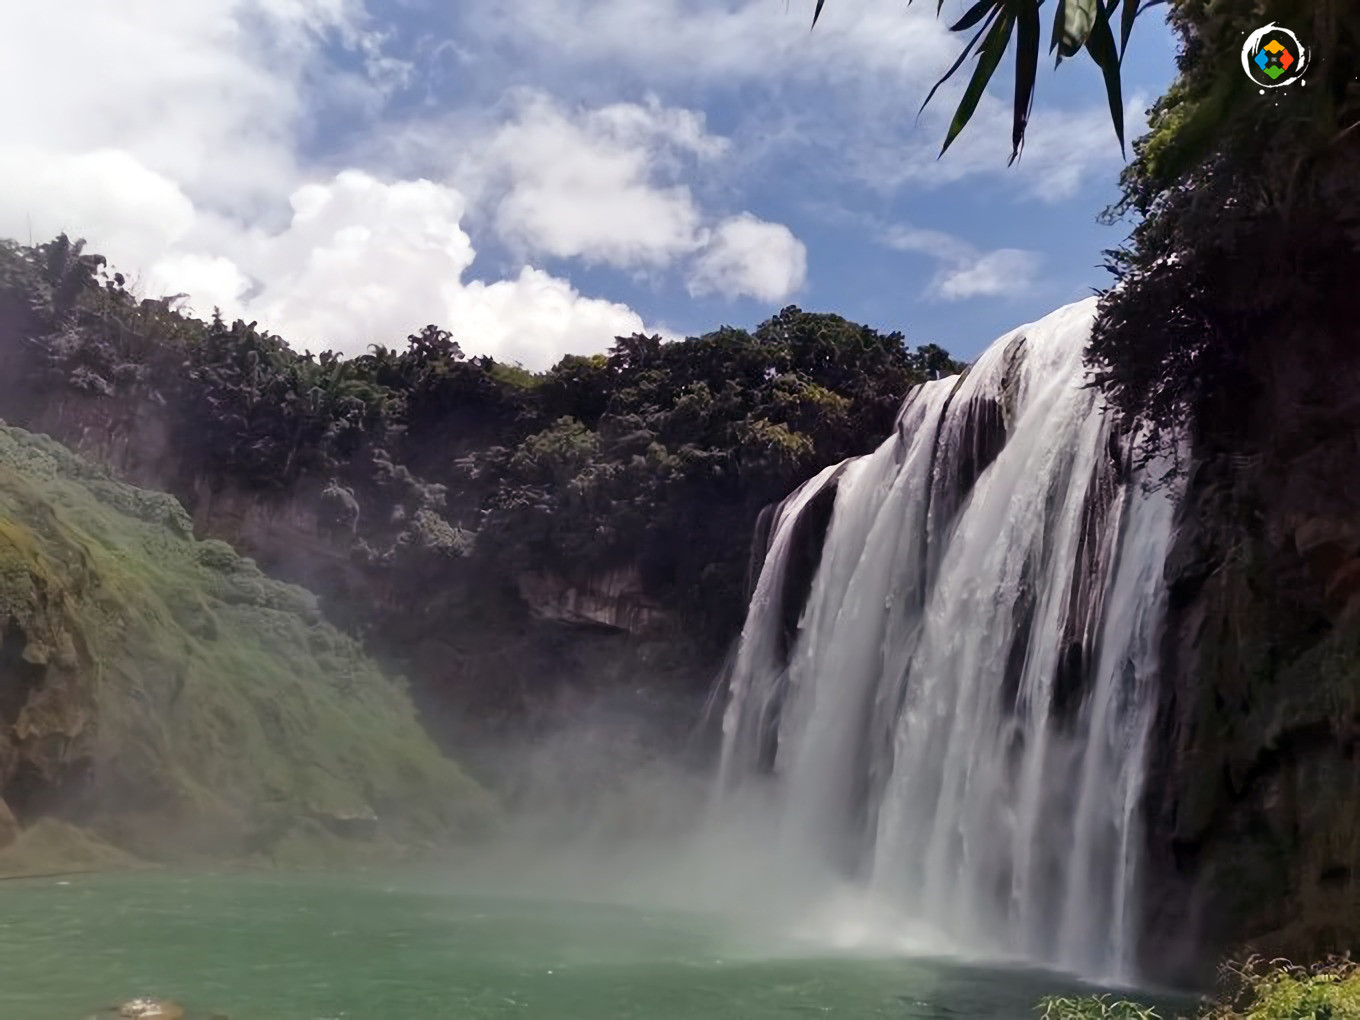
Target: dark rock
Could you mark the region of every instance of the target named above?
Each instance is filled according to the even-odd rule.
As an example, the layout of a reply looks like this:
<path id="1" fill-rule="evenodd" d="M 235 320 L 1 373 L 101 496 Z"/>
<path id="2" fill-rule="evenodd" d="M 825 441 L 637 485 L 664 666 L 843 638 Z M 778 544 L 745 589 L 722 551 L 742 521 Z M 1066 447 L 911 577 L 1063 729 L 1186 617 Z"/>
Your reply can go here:
<path id="1" fill-rule="evenodd" d="M 665 614 L 647 592 L 637 566 L 629 566 L 573 580 L 548 572 L 525 572 L 517 578 L 519 594 L 535 617 L 579 626 L 600 627 L 635 634 L 644 634 L 657 629 L 665 622 Z"/>

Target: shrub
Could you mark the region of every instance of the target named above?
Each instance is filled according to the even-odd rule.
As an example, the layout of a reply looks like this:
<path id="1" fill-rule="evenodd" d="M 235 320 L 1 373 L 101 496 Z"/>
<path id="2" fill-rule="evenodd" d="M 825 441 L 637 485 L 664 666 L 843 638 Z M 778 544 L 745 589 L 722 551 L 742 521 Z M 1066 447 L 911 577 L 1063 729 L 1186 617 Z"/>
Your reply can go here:
<path id="1" fill-rule="evenodd" d="M 1360 966 L 1346 959 L 1335 959 L 1306 968 L 1281 960 L 1264 961 L 1255 957 L 1226 964 L 1222 969 L 1218 1000 L 1205 1003 L 1198 1012 L 1198 1020 L 1360 1020 Z M 1045 997 L 1035 1007 L 1043 1020 L 1161 1020 L 1156 1009 L 1126 1000 L 1113 1000 L 1107 995 L 1078 997 Z"/>

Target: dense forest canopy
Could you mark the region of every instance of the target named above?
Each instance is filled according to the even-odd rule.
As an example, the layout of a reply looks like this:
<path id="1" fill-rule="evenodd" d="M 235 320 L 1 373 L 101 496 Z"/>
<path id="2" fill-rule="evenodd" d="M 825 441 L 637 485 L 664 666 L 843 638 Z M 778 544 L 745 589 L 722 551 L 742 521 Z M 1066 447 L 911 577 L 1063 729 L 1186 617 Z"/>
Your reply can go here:
<path id="1" fill-rule="evenodd" d="M 727 634 L 740 619 L 742 568 L 755 515 L 821 466 L 870 449 L 890 431 L 900 401 L 912 384 L 962 368 L 935 344 L 909 349 L 900 333 L 883 333 L 833 315 L 787 308 L 752 331 L 729 327 L 676 343 L 641 335 L 617 338 L 607 354 L 568 356 L 542 374 L 465 353 L 451 332 L 430 324 L 397 347 L 377 345 L 357 358 L 297 351 L 251 322 L 197 319 L 178 313 L 172 300 L 138 299 L 102 259 L 64 236 L 33 248 L 7 242 L 0 251 L 0 338 L 10 378 L 52 393 L 76 391 L 92 399 L 164 404 L 194 471 L 256 490 L 282 492 L 307 482 L 320 487 L 334 528 L 352 532 L 354 555 L 371 566 L 400 566 L 418 584 L 455 560 L 479 564 L 506 583 L 527 568 L 582 573 L 626 562 L 640 566 L 650 586 Z"/>

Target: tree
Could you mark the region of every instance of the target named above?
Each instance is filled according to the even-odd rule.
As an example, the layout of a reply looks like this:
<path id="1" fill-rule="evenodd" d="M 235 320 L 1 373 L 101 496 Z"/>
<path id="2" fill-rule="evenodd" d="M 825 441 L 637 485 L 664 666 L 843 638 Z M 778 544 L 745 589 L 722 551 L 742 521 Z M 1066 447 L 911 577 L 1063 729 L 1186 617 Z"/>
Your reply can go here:
<path id="1" fill-rule="evenodd" d="M 1349 0 L 1279 0 L 1270 13 L 1308 39 L 1315 52 L 1304 88 L 1291 88 L 1285 101 L 1269 101 L 1248 85 L 1235 61 L 1225 59 L 1261 21 L 1260 8 L 1250 0 L 1176 0 L 1170 20 L 1182 39 L 1178 79 L 1152 110 L 1149 133 L 1135 144 L 1135 158 L 1122 175 L 1123 198 L 1106 217 L 1136 216 L 1130 243 L 1108 253 L 1108 265 L 1122 285 L 1105 296 L 1086 357 L 1101 388 L 1126 421 L 1171 434 L 1189 423 L 1199 444 L 1238 448 L 1260 418 L 1261 397 L 1300 384 L 1285 368 L 1295 359 L 1320 364 L 1331 362 L 1341 328 L 1358 313 L 1354 281 L 1360 274 L 1360 85 L 1354 74 L 1360 55 L 1360 10 Z"/>

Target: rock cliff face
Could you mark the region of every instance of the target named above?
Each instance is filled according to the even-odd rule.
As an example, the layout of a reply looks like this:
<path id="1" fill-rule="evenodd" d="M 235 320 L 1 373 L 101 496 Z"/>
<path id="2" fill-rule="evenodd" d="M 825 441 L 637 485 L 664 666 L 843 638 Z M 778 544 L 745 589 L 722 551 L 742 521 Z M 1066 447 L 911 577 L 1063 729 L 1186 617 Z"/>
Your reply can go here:
<path id="1" fill-rule="evenodd" d="M 1165 679 L 1148 780 L 1150 883 L 1147 923 L 1161 952 L 1147 962 L 1154 971 L 1175 973 L 1183 962 L 1241 948 L 1303 960 L 1342 950 L 1360 951 L 1360 398 L 1360 367 L 1353 351 L 1340 344 L 1309 359 L 1284 359 L 1261 409 L 1251 457 L 1206 454 L 1190 477 L 1180 537 L 1167 568 L 1172 600 L 1165 652 Z"/>
<path id="2" fill-rule="evenodd" d="M 639 571 L 635 566 L 604 572 L 576 582 L 551 573 L 531 572 L 520 575 L 517 582 L 519 594 L 533 615 L 539 618 L 570 624 L 601 627 L 612 630 L 644 635 L 660 628 L 666 619 L 663 610 L 647 592 Z"/>
<path id="3" fill-rule="evenodd" d="M 689 635 L 681 634 L 648 592 L 636 565 L 625 564 L 599 574 L 568 577 L 528 571 L 502 590 L 469 571 L 445 570 L 435 584 L 392 590 L 401 573 L 370 569 L 354 552 L 354 532 L 327 509 L 321 484 L 310 481 L 284 491 L 247 490 L 208 475 L 184 456 L 193 445 L 171 442 L 165 410 L 150 398 L 137 403 L 65 393 L 57 400 L 33 401 L 23 388 L 0 379 L 0 413 L 30 430 L 50 434 L 125 481 L 173 493 L 187 508 L 195 535 L 225 540 L 257 561 L 268 573 L 319 593 L 328 616 L 345 629 L 366 639 L 370 650 L 413 678 L 413 694 L 430 730 L 446 749 L 464 752 L 471 740 L 498 739 L 504 727 L 542 724 L 596 693 L 609 699 L 647 676 L 649 685 L 677 688 L 694 695 L 693 716 L 717 666 Z M 476 500 L 466 493 L 450 492 L 449 504 L 475 507 Z M 678 731 L 686 729 L 683 720 L 671 719 Z"/>
<path id="4" fill-rule="evenodd" d="M 143 858 L 267 854 L 298 840 L 354 837 L 419 842 L 472 831 L 491 817 L 488 796 L 437 751 L 423 731 L 405 694 L 345 636 L 326 623 L 311 593 L 271 579 L 221 541 L 195 542 L 191 518 L 174 498 L 117 482 L 50 439 L 0 425 L 0 845 L 22 837 L 23 830 L 53 819 L 75 824 Z"/>

